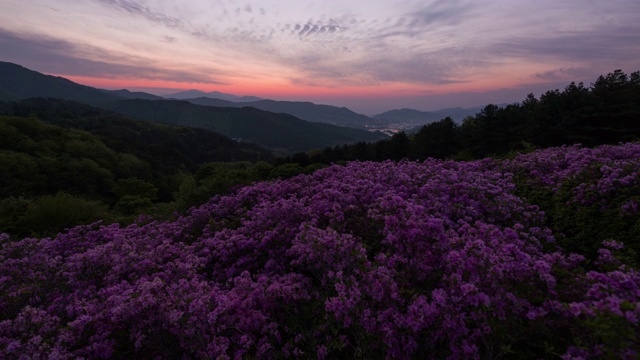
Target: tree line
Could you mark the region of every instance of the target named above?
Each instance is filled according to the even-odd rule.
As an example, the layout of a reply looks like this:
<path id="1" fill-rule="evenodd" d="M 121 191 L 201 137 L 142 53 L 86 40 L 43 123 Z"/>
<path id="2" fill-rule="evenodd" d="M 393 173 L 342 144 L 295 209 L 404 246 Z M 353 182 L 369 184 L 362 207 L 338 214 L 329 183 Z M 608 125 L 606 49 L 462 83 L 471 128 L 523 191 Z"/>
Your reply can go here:
<path id="1" fill-rule="evenodd" d="M 360 142 L 355 144 L 331 147 L 278 159 L 276 163 L 298 163 L 302 165 L 358 160 L 367 161 L 398 160 L 402 159 L 421 160 L 429 158 L 465 160 L 479 159 L 487 156 L 503 157 L 515 152 L 529 151 L 536 148 L 543 148 L 577 143 L 587 146 L 633 141 L 640 138 L 640 71 L 628 75 L 619 70 L 600 77 L 588 87 L 581 83 L 572 82 L 561 91 L 556 89 L 545 92 L 538 98 L 531 93 L 522 102 L 500 107 L 490 104 L 474 116 L 468 117 L 459 125 L 448 117 L 421 127 L 415 134 L 409 135 L 403 132 L 395 134 L 391 138 L 373 143 Z"/>

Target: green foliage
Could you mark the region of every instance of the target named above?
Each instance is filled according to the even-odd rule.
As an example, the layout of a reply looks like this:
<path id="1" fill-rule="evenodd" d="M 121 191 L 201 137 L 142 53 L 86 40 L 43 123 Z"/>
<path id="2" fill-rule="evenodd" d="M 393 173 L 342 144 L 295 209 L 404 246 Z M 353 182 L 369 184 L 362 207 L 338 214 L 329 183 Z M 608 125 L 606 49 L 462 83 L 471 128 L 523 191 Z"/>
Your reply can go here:
<path id="1" fill-rule="evenodd" d="M 303 167 L 296 163 L 286 163 L 288 164 L 283 164 L 276 167 L 271 171 L 270 176 L 272 178 L 280 178 L 282 179 L 291 177 L 299 174 L 303 172 Z"/>
<path id="2" fill-rule="evenodd" d="M 114 209 L 126 215 L 132 215 L 150 207 L 157 198 L 158 189 L 151 183 L 137 178 L 119 179 L 112 190 L 117 200 Z"/>
<path id="3" fill-rule="evenodd" d="M 449 117 L 440 120 L 424 126 L 412 137 L 410 147 L 410 158 L 415 159 L 437 158 L 440 159 L 448 158 L 455 154 L 458 147 L 458 137 L 456 132 L 458 128 L 457 124 Z"/>
<path id="4" fill-rule="evenodd" d="M 603 240 L 614 240 L 622 242 L 627 246 L 625 252 L 630 259 L 637 259 L 636 254 L 640 254 L 640 218 L 635 214 L 626 214 L 621 210 L 626 202 L 633 201 L 640 202 L 640 184 L 618 189 L 612 192 L 601 194 L 594 190 L 587 192 L 585 198 L 576 200 L 576 189 L 585 185 L 595 185 L 602 177 L 599 166 L 587 170 L 575 178 L 565 182 L 560 189 L 552 198 L 552 204 L 547 213 L 554 230 L 565 235 L 565 238 L 560 240 L 560 245 L 569 251 L 585 254 L 590 258 L 595 258 Z"/>
<path id="5" fill-rule="evenodd" d="M 48 195 L 38 198 L 30 203 L 28 208 L 23 215 L 17 222 L 21 232 L 20 236 L 47 236 L 54 235 L 66 228 L 70 228 L 79 225 L 88 224 L 105 218 L 107 209 L 105 205 L 98 201 L 93 201 L 60 192 L 54 195 Z"/>
<path id="6" fill-rule="evenodd" d="M 636 327 L 630 325 L 624 316 L 604 312 L 606 313 L 598 313 L 595 317 L 582 320 L 575 325 L 573 331 L 575 335 L 573 341 L 579 348 L 584 348 L 584 350 L 589 350 L 589 344 L 596 343 L 607 344 L 602 349 L 602 354 L 597 358 L 608 360 L 615 360 L 620 359 L 620 354 L 629 349 L 627 344 L 638 344 L 639 340 Z M 633 310 L 636 305 L 628 302 L 621 303 L 621 310 L 626 311 Z"/>
<path id="7" fill-rule="evenodd" d="M 246 160 L 272 159 L 266 151 L 255 146 L 238 144 L 225 137 L 203 130 L 173 127 L 131 120 L 84 105 L 55 99 L 29 99 L 13 105 L 8 111 L 21 116 L 0 116 L 0 134 L 8 140 L 0 142 L 0 230 L 15 235 L 49 234 L 73 225 L 72 221 L 84 222 L 99 219 L 93 213 L 123 223 L 129 223 L 142 213 L 168 217 L 176 211 L 200 204 L 216 194 L 223 194 L 235 186 L 269 178 L 273 166 L 264 161 L 254 164 Z M 190 173 L 209 160 L 236 160 L 245 160 L 240 162 L 205 166 L 196 173 Z M 86 210 L 87 217 L 83 217 L 73 211 L 64 213 L 60 208 L 79 205 Z M 58 208 L 60 217 L 51 217 L 51 222 L 43 220 L 49 212 L 56 212 Z M 42 116 L 44 120 L 30 114 Z"/>
<path id="8" fill-rule="evenodd" d="M 146 198 L 152 201 L 156 199 L 158 190 L 153 184 L 138 178 L 133 177 L 125 179 L 121 179 L 116 182 L 115 186 L 113 186 L 112 191 L 115 195 L 118 200 L 125 196 L 138 196 L 142 198 Z"/>
<path id="9" fill-rule="evenodd" d="M 125 195 L 120 197 L 114 206 L 114 209 L 123 214 L 128 215 L 133 215 L 139 213 L 145 209 L 149 208 L 152 204 L 152 202 L 149 198 L 135 195 Z"/>
<path id="10" fill-rule="evenodd" d="M 262 161 L 254 164 L 254 165 L 251 169 L 251 171 L 254 177 L 258 179 L 266 179 L 268 178 L 270 173 L 274 166 L 270 164 L 263 161 Z"/>
<path id="11" fill-rule="evenodd" d="M 256 181 L 261 181 L 281 177 L 288 177 L 302 173 L 304 168 L 297 164 L 286 164 L 276 167 L 264 162 L 251 163 L 249 162 L 231 162 L 223 163 L 218 162 L 203 164 L 193 175 L 189 174 L 181 174 L 179 190 L 174 195 L 178 210 L 185 210 L 193 206 L 199 205 L 207 201 L 213 196 L 227 193 L 235 187 L 243 185 L 248 185 Z M 313 170 L 309 167 L 308 171 Z"/>
<path id="12" fill-rule="evenodd" d="M 20 234 L 25 237 L 28 233 L 27 227 L 23 228 L 23 218 L 29 209 L 31 202 L 25 198 L 11 196 L 0 200 L 0 232 L 4 232 L 10 234 Z"/>
<path id="13" fill-rule="evenodd" d="M 314 164 L 310 164 L 304 167 L 303 172 L 303 173 L 307 174 L 311 174 L 316 171 L 321 169 L 327 167 L 327 165 L 322 163 L 312 163 Z"/>
<path id="14" fill-rule="evenodd" d="M 625 211 L 627 204 L 640 204 L 640 183 L 632 182 L 625 186 L 618 186 L 610 190 L 602 187 L 608 180 L 605 175 L 606 164 L 595 164 L 577 175 L 562 182 L 556 191 L 531 181 L 529 174 L 516 173 L 514 177 L 519 195 L 541 208 L 545 213 L 546 225 L 558 235 L 557 242 L 565 251 L 584 255 L 590 259 L 596 259 L 604 241 L 613 240 L 624 243 L 625 247 L 616 254 L 620 261 L 632 266 L 640 266 L 640 218 L 635 211 Z M 635 173 L 638 169 L 629 167 L 619 174 L 619 179 Z"/>
<path id="15" fill-rule="evenodd" d="M 0 197 L 2 198 L 14 195 L 15 196 L 31 194 L 38 192 L 40 185 L 46 182 L 46 176 L 39 171 L 39 165 L 37 159 L 30 155 L 13 151 L 0 150 Z"/>
<path id="16" fill-rule="evenodd" d="M 136 173 L 125 174 L 118 177 L 137 177 L 147 180 L 151 178 L 147 174 L 151 168 L 158 173 L 175 173 L 183 169 L 193 171 L 202 163 L 220 161 L 271 161 L 272 157 L 269 152 L 255 145 L 236 142 L 222 135 L 203 129 L 173 126 L 131 119 L 108 111 L 85 105 L 64 100 L 35 98 L 21 101 L 12 105 L 9 114 L 26 117 L 33 113 L 44 122 L 69 129 L 79 129 L 91 134 L 109 148 L 118 153 L 132 155 L 146 163 L 146 169 L 137 167 L 133 169 Z"/>
<path id="17" fill-rule="evenodd" d="M 410 142 L 409 138 L 404 132 L 400 132 L 395 134 L 387 141 L 383 141 L 377 152 L 384 158 L 398 161 L 402 159 L 407 157 L 409 152 Z"/>

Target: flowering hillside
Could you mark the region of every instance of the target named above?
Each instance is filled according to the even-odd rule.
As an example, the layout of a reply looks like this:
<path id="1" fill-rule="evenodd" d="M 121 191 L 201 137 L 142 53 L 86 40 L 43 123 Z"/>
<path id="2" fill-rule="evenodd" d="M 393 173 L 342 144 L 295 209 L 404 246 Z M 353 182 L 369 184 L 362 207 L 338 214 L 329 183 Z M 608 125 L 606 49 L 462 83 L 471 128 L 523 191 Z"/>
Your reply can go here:
<path id="1" fill-rule="evenodd" d="M 368 358 L 566 358 L 635 358 L 639 357 L 640 274 L 637 270 L 640 238 L 640 144 L 593 148 L 567 147 L 543 150 L 508 160 L 355 163 L 327 168 L 306 176 L 245 187 L 228 196 L 218 197 L 172 222 L 143 221 L 125 228 L 114 225 L 75 228 L 54 238 L 26 239 L 11 243 L 4 235 L 0 252 L 0 352 L 11 358 L 62 359 L 72 357 L 97 358 Z"/>

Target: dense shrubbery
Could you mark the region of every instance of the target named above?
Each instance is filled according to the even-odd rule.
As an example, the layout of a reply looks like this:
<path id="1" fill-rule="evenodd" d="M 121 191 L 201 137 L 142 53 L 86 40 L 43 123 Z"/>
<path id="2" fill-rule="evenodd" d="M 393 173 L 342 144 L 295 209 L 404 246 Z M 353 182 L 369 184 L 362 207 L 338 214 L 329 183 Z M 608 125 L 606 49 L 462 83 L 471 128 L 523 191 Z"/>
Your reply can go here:
<path id="1" fill-rule="evenodd" d="M 0 254 L 0 351 L 7 356 L 117 358 L 305 357 L 310 358 L 556 358 L 637 358 L 640 351 L 637 335 L 640 312 L 640 273 L 636 270 L 638 246 L 638 172 L 639 144 L 590 148 L 566 147 L 536 152 L 509 160 L 355 163 L 318 170 L 312 174 L 237 189 L 229 196 L 217 197 L 173 222 L 160 222 L 141 219 L 138 225 L 78 227 L 56 237 L 9 242 L 4 237 Z M 607 215 L 597 232 L 582 230 L 600 209 Z M 554 209 L 545 215 L 535 203 Z"/>
<path id="2" fill-rule="evenodd" d="M 599 240 L 613 239 L 626 243 L 625 256 L 630 265 L 639 266 L 640 249 L 640 146 L 629 144 L 625 146 L 603 146 L 593 149 L 577 146 L 547 149 L 524 155 L 520 155 L 511 161 L 504 162 L 504 170 L 513 173 L 518 190 L 518 194 L 529 202 L 539 206 L 546 212 L 546 224 L 558 235 L 558 242 L 565 250 L 584 254 L 591 258 L 595 257 L 600 247 Z"/>

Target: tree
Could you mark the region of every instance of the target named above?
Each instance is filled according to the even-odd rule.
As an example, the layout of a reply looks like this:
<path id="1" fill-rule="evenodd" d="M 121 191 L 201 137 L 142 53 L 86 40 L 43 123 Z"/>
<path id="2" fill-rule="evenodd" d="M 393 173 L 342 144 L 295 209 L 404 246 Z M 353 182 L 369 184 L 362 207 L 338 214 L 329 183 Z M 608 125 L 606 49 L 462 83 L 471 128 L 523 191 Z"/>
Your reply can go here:
<path id="1" fill-rule="evenodd" d="M 142 209 L 149 207 L 157 198 L 158 189 L 152 184 L 146 181 L 136 178 L 119 179 L 112 190 L 117 199 L 114 208 L 122 213 L 126 215 L 131 215 L 138 212 Z"/>
<path id="2" fill-rule="evenodd" d="M 54 195 L 47 195 L 32 201 L 18 225 L 18 234 L 21 236 L 36 236 L 40 237 L 53 235 L 65 229 L 79 225 L 88 224 L 105 218 L 107 209 L 106 205 L 98 201 L 94 201 L 71 195 L 63 192 L 60 192 Z"/>
<path id="3" fill-rule="evenodd" d="M 414 159 L 424 160 L 429 157 L 443 159 L 450 157 L 457 152 L 458 145 L 457 134 L 458 126 L 449 116 L 436 122 L 423 126 L 413 137 L 411 142 L 410 157 Z"/>
<path id="4" fill-rule="evenodd" d="M 398 161 L 408 157 L 409 153 L 409 147 L 410 141 L 408 137 L 405 132 L 398 132 L 392 136 L 389 140 L 385 140 L 378 142 L 376 147 L 377 151 L 377 156 L 378 160 L 387 159 Z"/>

